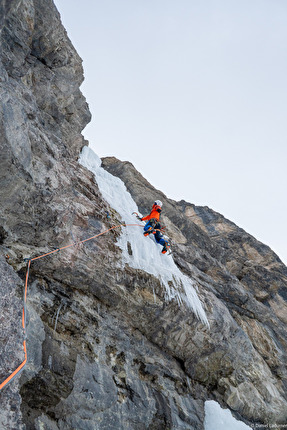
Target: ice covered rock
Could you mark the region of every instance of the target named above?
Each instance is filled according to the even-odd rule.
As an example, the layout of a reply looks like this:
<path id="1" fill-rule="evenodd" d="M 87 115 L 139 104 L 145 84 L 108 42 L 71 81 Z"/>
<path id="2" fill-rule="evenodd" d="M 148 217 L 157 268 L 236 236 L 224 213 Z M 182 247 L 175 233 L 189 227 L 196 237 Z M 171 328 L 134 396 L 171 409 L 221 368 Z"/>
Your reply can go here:
<path id="1" fill-rule="evenodd" d="M 0 5 L 1 46 L 0 61 L 0 145 L 0 214 L 1 334 L 4 347 L 1 353 L 1 378 L 13 371 L 23 356 L 21 324 L 22 297 L 26 266 L 24 259 L 109 231 L 96 239 L 33 262 L 31 266 L 28 293 L 27 343 L 29 364 L 18 379 L 0 393 L 1 411 L 0 421 L 3 428 L 67 429 L 76 428 L 151 429 L 204 430 L 205 400 L 214 399 L 250 423 L 286 423 L 286 337 L 286 268 L 272 251 L 219 214 L 186 202 L 174 202 L 152 187 L 130 164 L 106 158 L 101 165 L 112 177 L 100 167 L 100 160 L 94 157 L 88 169 L 77 162 L 85 143 L 81 132 L 90 118 L 88 107 L 79 89 L 83 76 L 81 60 L 69 40 L 52 0 L 13 0 Z M 164 202 L 163 220 L 172 243 L 173 258 L 163 259 L 156 244 L 125 227 L 109 230 L 114 226 L 128 221 L 132 207 L 146 215 L 155 196 Z M 169 283 L 173 275 L 182 279 L 180 273 L 191 280 L 192 301 L 188 302 L 186 285 L 176 289 Z M 108 195 L 112 190 L 115 194 L 111 201 Z M 121 188 L 122 201 L 117 200 Z"/>

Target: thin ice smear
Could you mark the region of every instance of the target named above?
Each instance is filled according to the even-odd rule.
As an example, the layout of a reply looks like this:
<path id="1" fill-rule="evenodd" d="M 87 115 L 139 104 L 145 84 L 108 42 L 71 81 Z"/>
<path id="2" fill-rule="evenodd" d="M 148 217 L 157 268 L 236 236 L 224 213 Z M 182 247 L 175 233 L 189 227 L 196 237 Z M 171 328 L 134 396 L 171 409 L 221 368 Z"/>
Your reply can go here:
<path id="1" fill-rule="evenodd" d="M 208 325 L 208 321 L 204 310 L 195 290 L 192 280 L 182 273 L 175 264 L 171 255 L 161 254 L 162 246 L 157 244 L 152 238 L 143 236 L 143 231 L 141 227 L 135 226 L 127 227 L 123 231 L 117 243 L 123 252 L 123 264 L 127 264 L 131 267 L 143 270 L 157 277 L 165 287 L 166 295 L 166 300 L 176 299 L 179 303 L 186 302 L 201 321 Z M 101 167 L 101 159 L 88 147 L 84 147 L 80 156 L 79 162 L 93 173 L 103 197 L 120 215 L 126 224 L 144 224 L 137 221 L 132 212 L 138 212 L 138 207 L 127 190 L 123 181 L 109 173 Z M 130 244 L 131 253 L 128 252 L 128 241 Z M 184 294 L 180 291 L 184 290 Z"/>

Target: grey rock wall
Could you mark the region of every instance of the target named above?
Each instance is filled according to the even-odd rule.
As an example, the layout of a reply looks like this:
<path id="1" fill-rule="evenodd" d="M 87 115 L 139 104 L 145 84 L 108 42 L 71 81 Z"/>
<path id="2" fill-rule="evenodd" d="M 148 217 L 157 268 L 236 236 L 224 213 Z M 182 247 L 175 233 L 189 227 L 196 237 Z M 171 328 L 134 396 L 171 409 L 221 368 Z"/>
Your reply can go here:
<path id="1" fill-rule="evenodd" d="M 233 411 L 237 411 L 252 422 L 274 423 L 283 423 L 287 422 L 286 411 L 286 302 L 287 268 L 270 248 L 261 243 L 221 215 L 206 207 L 197 207 L 184 201 L 178 202 L 167 199 L 165 195 L 150 185 L 135 169 L 132 164 L 111 157 L 103 159 L 103 167 L 116 176 L 122 179 L 144 215 L 150 210 L 148 204 L 157 198 L 163 201 L 163 221 L 173 246 L 174 258 L 180 268 L 197 282 L 200 294 L 208 310 L 211 327 L 210 331 L 203 334 L 204 330 L 190 327 L 184 331 L 183 342 L 189 357 L 185 362 L 186 372 L 195 380 L 199 381 L 211 391 L 216 398 L 224 401 Z M 180 343 L 171 335 L 169 339 L 171 343 L 170 349 L 180 354 Z M 191 340 L 188 346 L 186 337 L 187 333 L 191 334 Z M 172 330 L 177 331 L 177 323 Z M 169 318 L 176 321 L 174 315 Z"/>
<path id="2" fill-rule="evenodd" d="M 8 254 L 0 255 L 0 299 L 1 309 L 0 320 L 1 324 L 0 337 L 1 352 L 0 359 L 0 382 L 7 378 L 25 359 L 23 344 L 22 311 L 22 282 L 13 269 L 6 261 Z M 19 393 L 19 378 L 15 378 L 0 394 L 1 405 L 0 420 L 0 429 L 22 429 L 22 415 L 20 410 L 21 402 L 21 397 Z"/>
<path id="3" fill-rule="evenodd" d="M 143 271 L 119 266 L 121 251 L 115 244 L 121 230 L 115 230 L 95 240 L 32 262 L 28 290 L 27 343 L 29 362 L 22 374 L 0 392 L 0 426 L 4 429 L 151 429 L 203 429 L 205 399 L 215 399 L 232 410 L 234 414 L 249 423 L 287 423 L 286 368 L 286 268 L 272 251 L 220 215 L 207 208 L 200 208 L 186 202 L 174 202 L 152 187 L 130 164 L 112 158 L 103 160 L 103 167 L 123 180 L 143 213 L 147 212 L 155 195 L 164 202 L 164 221 L 173 244 L 174 258 L 179 268 L 194 280 L 210 323 L 210 329 L 199 322 L 189 309 L 172 301 L 167 303 L 159 280 Z M 81 149 L 86 143 L 80 133 L 91 118 L 87 104 L 79 89 L 83 76 L 81 60 L 68 38 L 52 0 L 13 0 L 0 3 L 0 146 L 0 221 L 1 331 L 0 382 L 23 361 L 22 298 L 26 267 L 24 260 L 97 234 L 122 221 L 103 199 L 91 173 L 78 164 L 77 160 Z"/>

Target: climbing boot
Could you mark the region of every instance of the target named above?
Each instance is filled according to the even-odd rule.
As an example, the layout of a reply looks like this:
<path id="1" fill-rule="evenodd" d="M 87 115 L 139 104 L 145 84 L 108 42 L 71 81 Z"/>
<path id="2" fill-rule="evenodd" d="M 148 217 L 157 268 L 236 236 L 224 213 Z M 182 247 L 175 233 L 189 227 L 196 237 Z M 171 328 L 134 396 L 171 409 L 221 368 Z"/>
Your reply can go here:
<path id="1" fill-rule="evenodd" d="M 170 248 L 170 246 L 168 242 L 165 242 L 165 243 L 162 250 L 162 254 L 166 254 L 167 252 Z"/>

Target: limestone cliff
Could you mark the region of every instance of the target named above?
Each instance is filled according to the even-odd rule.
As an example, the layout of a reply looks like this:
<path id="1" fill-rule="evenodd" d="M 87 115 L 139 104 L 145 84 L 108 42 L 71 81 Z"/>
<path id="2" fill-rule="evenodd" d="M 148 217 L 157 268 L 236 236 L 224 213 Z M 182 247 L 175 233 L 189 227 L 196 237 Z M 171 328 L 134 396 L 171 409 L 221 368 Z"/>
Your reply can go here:
<path id="1" fill-rule="evenodd" d="M 272 251 L 222 216 L 209 209 L 171 200 L 151 186 L 129 163 L 109 158 L 103 160 L 103 168 L 123 180 L 142 213 L 146 213 L 155 196 L 164 202 L 164 223 L 172 242 L 173 256 L 178 268 L 194 282 L 209 321 L 209 327 L 199 321 L 188 306 L 166 298 L 164 288 L 159 279 L 143 270 L 121 265 L 122 251 L 117 245 L 122 229 L 114 230 L 94 240 L 34 262 L 31 268 L 29 281 L 27 331 L 28 364 L 23 372 L 0 392 L 0 429 L 152 429 L 203 429 L 205 399 L 215 399 L 249 424 L 287 424 L 286 319 L 287 269 Z M 52 0 L 12 0 L 0 2 L 0 131 L 1 152 L 0 163 L 0 259 L 1 338 L 0 383 L 19 365 L 23 358 L 21 318 L 23 286 L 26 270 L 26 259 L 97 234 L 121 222 L 120 216 L 103 198 L 92 173 L 78 163 L 80 151 L 86 144 L 80 132 L 90 120 L 89 109 L 79 88 L 83 79 L 81 60 L 69 40 Z"/>

